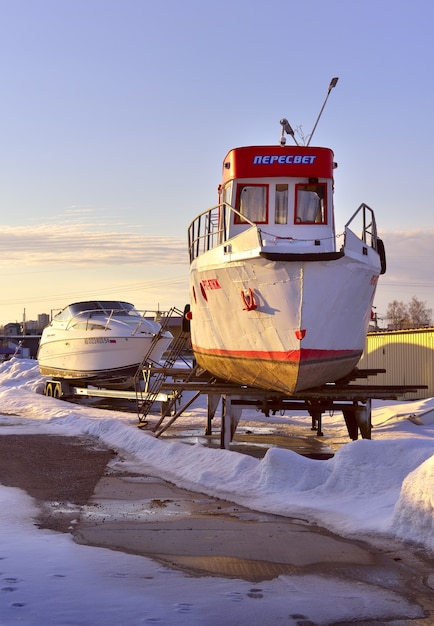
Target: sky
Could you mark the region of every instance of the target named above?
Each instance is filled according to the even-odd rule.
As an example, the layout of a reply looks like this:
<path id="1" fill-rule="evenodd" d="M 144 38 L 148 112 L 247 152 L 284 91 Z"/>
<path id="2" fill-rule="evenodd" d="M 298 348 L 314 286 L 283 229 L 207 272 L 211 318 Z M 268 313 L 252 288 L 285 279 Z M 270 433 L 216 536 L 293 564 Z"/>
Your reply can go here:
<path id="1" fill-rule="evenodd" d="M 408 303 L 414 295 L 434 311 L 434 216 L 428 183 L 432 179 L 434 128 L 433 36 L 434 4 L 429 0 L 397 4 L 395 0 L 348 2 L 344 0 L 267 0 L 194 0 L 155 2 L 148 0 L 0 0 L 0 70 L 1 92 L 0 139 L 0 324 L 34 318 L 77 300 L 99 298 L 124 299 L 145 310 L 183 308 L 188 301 L 187 227 L 197 214 L 216 204 L 222 161 L 229 149 L 243 145 L 279 144 L 281 117 L 286 117 L 301 136 L 310 134 L 332 77 L 339 76 L 312 142 L 332 148 L 339 166 L 335 178 L 336 225 L 338 233 L 363 201 L 374 209 L 388 258 L 388 271 L 380 280 L 374 305 L 380 318 L 392 300 Z"/>
<path id="2" fill-rule="evenodd" d="M 372 414 L 374 439 L 349 441 L 342 414 L 338 411 L 324 419 L 324 444 L 340 443 L 333 457 L 326 460 L 310 459 L 288 449 L 270 448 L 262 459 L 227 450 L 152 436 L 149 431 L 137 429 L 137 415 L 69 403 L 42 395 L 43 381 L 35 361 L 15 358 L 0 365 L 0 434 L 36 434 L 93 437 L 99 445 L 116 451 L 125 471 L 136 477 L 156 476 L 182 488 L 217 497 L 255 511 L 306 520 L 350 540 L 387 542 L 389 554 L 395 542 L 407 541 L 407 548 L 434 556 L 434 398 L 402 403 L 374 401 Z M 71 535 L 40 529 L 33 523 L 38 513 L 37 503 L 22 490 L 0 485 L 0 590 L 1 594 L 0 616 L 4 624 L 57 626 L 71 624 L 103 626 L 151 624 L 211 626 L 249 624 L 313 624 L 352 623 L 356 618 L 403 625 L 402 619 L 423 618 L 422 606 L 393 591 L 393 584 L 375 574 L 365 582 L 349 577 L 320 575 L 312 567 L 307 575 L 295 567 L 293 572 L 254 585 L 264 591 L 260 600 L 252 592 L 252 582 L 215 576 L 189 576 L 141 556 L 76 544 Z M 244 410 L 238 429 L 255 433 L 276 428 L 305 427 L 310 433 L 310 416 L 294 411 L 266 418 L 253 410 Z M 140 514 L 140 501 L 99 503 L 96 515 L 110 513 L 111 519 L 136 519 Z M 206 406 L 202 399 L 181 416 L 184 427 L 200 429 L 206 425 Z M 95 516 L 95 502 L 82 506 L 79 516 Z M 425 582 L 427 589 L 434 584 L 430 576 Z"/>

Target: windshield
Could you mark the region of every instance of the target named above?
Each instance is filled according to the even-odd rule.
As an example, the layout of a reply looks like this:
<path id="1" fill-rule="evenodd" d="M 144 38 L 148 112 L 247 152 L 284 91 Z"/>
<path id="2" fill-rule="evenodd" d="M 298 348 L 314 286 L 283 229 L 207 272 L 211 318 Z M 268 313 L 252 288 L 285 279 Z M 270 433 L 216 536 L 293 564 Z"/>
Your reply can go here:
<path id="1" fill-rule="evenodd" d="M 81 313 L 90 313 L 95 312 L 103 313 L 108 316 L 113 312 L 116 316 L 122 315 L 139 316 L 139 312 L 135 309 L 133 305 L 122 301 L 85 301 L 83 302 L 75 303 L 68 306 L 55 316 L 55 320 L 68 320 Z"/>

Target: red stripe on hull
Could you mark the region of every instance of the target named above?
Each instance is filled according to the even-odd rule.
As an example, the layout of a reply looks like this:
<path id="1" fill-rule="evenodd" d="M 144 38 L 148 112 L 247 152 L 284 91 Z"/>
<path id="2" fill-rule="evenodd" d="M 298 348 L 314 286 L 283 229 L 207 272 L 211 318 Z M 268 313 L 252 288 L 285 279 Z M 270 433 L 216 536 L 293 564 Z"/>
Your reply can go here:
<path id="1" fill-rule="evenodd" d="M 290 361 L 297 363 L 308 361 L 315 361 L 315 362 L 335 360 L 343 358 L 347 359 L 356 356 L 360 357 L 361 352 L 352 350 L 327 350 L 303 349 L 288 351 L 265 351 L 243 350 L 207 349 L 203 349 L 197 346 L 193 346 L 193 351 L 198 354 L 202 354 L 212 356 L 219 356 L 229 358 L 269 361 L 284 362 Z"/>
<path id="2" fill-rule="evenodd" d="M 200 366 L 220 378 L 229 382 L 282 392 L 288 395 L 335 381 L 347 375 L 356 367 L 361 355 L 360 351 L 332 350 L 312 350 L 306 349 L 275 353 L 250 351 L 209 350 L 205 351 L 195 346 L 193 350 L 197 361 Z"/>

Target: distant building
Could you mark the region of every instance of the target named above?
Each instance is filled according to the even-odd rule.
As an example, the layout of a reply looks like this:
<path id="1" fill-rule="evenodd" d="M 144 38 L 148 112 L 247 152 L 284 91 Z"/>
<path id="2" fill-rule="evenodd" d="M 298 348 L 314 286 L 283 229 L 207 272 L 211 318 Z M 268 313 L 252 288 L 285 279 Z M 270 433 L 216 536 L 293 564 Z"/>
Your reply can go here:
<path id="1" fill-rule="evenodd" d="M 50 315 L 43 313 L 38 315 L 37 320 L 28 320 L 21 322 L 11 322 L 5 325 L 2 330 L 2 334 L 8 336 L 15 335 L 36 335 L 41 334 L 43 329 L 50 323 Z"/>
<path id="2" fill-rule="evenodd" d="M 3 328 L 3 334 L 9 336 L 22 334 L 22 330 L 21 325 L 20 323 L 14 322 L 15 323 L 10 323 L 6 324 Z"/>
<path id="3" fill-rule="evenodd" d="M 37 334 L 39 330 L 39 328 L 38 321 L 34 320 L 27 320 L 25 323 L 25 329 L 23 323 L 19 326 L 21 326 L 21 332 L 23 332 L 26 334 Z"/>
<path id="4" fill-rule="evenodd" d="M 38 320 L 28 320 L 21 322 L 11 322 L 5 325 L 0 330 L 0 362 L 13 356 L 21 356 L 27 358 L 36 358 L 41 332 L 50 323 L 50 316 L 47 314 L 38 314 Z"/>
<path id="5" fill-rule="evenodd" d="M 38 314 L 38 328 L 41 330 L 46 327 L 49 323 L 50 321 L 50 317 L 48 314 L 44 313 L 40 314 Z"/>

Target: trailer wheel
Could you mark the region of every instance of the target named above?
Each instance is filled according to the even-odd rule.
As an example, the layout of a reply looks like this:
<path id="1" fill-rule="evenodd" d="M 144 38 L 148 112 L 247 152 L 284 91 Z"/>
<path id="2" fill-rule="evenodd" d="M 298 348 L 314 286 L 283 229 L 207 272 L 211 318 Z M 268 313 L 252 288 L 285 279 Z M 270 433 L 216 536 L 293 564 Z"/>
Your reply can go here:
<path id="1" fill-rule="evenodd" d="M 48 397 L 53 397 L 53 386 L 51 382 L 49 382 L 46 384 L 45 391 L 45 395 Z"/>
<path id="2" fill-rule="evenodd" d="M 54 383 L 53 386 L 53 397 L 59 399 L 61 396 L 62 395 L 61 390 L 61 384 L 59 383 Z"/>

